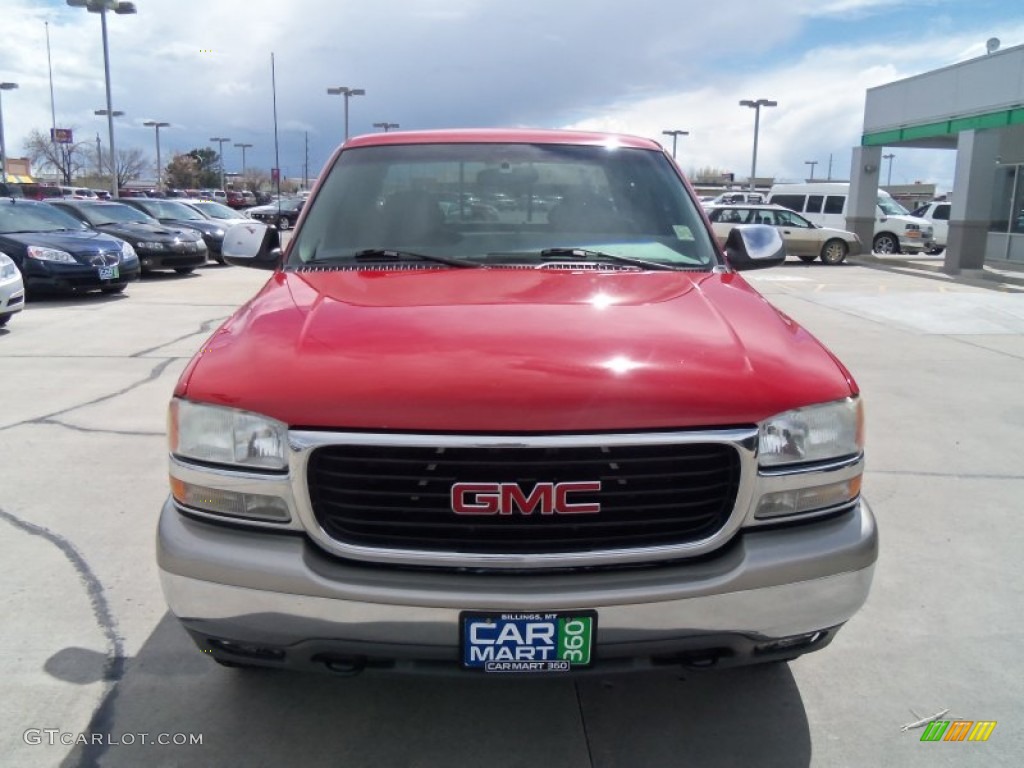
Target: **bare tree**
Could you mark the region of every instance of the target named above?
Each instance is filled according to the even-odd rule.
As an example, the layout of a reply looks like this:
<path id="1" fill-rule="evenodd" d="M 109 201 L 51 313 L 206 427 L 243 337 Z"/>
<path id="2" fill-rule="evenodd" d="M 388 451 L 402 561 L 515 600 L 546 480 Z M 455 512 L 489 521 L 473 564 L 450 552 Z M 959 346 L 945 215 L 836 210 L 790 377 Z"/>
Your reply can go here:
<path id="1" fill-rule="evenodd" d="M 116 167 L 118 189 L 124 187 L 127 182 L 140 178 L 143 171 L 152 165 L 143 152 L 137 148 L 123 150 L 117 150 Z"/>
<path id="2" fill-rule="evenodd" d="M 64 184 L 71 185 L 73 179 L 85 169 L 88 161 L 90 145 L 88 141 L 69 144 L 53 143 L 48 136 L 37 129 L 33 129 L 24 144 L 25 150 L 37 170 L 50 169 L 60 176 Z"/>

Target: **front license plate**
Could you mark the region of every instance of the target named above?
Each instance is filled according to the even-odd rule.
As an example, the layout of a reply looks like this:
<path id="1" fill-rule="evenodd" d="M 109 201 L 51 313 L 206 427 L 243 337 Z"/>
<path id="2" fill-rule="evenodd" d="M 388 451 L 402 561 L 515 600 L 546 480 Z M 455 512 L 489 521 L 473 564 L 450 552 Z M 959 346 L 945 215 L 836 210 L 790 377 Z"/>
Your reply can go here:
<path id="1" fill-rule="evenodd" d="M 563 672 L 590 666 L 596 634 L 597 616 L 595 610 L 551 613 L 477 613 L 463 612 L 460 616 L 462 667 L 488 672 Z"/>
<path id="2" fill-rule="evenodd" d="M 108 280 L 117 279 L 119 276 L 119 269 L 117 265 L 111 266 L 102 266 L 98 268 L 99 272 L 99 279 L 104 280 Z"/>

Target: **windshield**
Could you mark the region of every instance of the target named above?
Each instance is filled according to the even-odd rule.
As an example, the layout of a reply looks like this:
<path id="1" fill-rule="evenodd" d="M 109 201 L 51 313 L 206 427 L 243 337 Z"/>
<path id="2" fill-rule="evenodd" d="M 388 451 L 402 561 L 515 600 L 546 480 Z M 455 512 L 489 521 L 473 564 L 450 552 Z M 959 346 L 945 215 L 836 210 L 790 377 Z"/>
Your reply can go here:
<path id="1" fill-rule="evenodd" d="M 114 203 L 97 205 L 83 205 L 78 208 L 88 221 L 95 226 L 116 223 L 136 222 L 147 223 L 155 223 L 151 217 L 136 209 L 126 205 Z"/>
<path id="2" fill-rule="evenodd" d="M 708 269 L 716 263 L 714 248 L 682 181 L 663 154 L 644 149 L 545 144 L 454 143 L 379 146 L 345 150 L 329 172 L 289 252 L 291 265 L 327 260 L 344 261 L 376 251 L 398 251 L 483 264 L 540 264 L 546 261 L 600 258 L 601 254 L 683 268 Z"/>
<path id="3" fill-rule="evenodd" d="M 142 204 L 149 213 L 154 217 L 158 219 L 166 219 L 189 220 L 204 221 L 205 217 L 197 211 L 182 203 L 176 201 L 164 200 L 148 200 Z"/>
<path id="4" fill-rule="evenodd" d="M 88 228 L 84 223 L 46 203 L 29 203 L 20 202 L 0 204 L 0 233 L 74 231 L 81 231 Z"/>
<path id="5" fill-rule="evenodd" d="M 247 219 L 248 217 L 229 207 L 219 203 L 211 201 L 198 201 L 189 204 L 206 215 L 216 219 Z"/>
<path id="6" fill-rule="evenodd" d="M 878 195 L 878 206 L 885 215 L 910 215 L 908 211 L 891 197 L 883 195 Z"/>

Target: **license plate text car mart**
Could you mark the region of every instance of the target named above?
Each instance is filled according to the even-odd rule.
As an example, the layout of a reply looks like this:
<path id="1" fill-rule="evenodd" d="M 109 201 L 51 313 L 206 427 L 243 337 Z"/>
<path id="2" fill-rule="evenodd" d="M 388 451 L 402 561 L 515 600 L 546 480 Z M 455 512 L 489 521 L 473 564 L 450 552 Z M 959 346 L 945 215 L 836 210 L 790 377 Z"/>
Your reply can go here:
<path id="1" fill-rule="evenodd" d="M 489 672 L 549 672 L 568 671 L 590 665 L 593 642 L 596 631 L 596 611 L 579 611 L 570 613 L 476 613 L 464 612 L 460 615 L 461 643 L 464 667 Z"/>

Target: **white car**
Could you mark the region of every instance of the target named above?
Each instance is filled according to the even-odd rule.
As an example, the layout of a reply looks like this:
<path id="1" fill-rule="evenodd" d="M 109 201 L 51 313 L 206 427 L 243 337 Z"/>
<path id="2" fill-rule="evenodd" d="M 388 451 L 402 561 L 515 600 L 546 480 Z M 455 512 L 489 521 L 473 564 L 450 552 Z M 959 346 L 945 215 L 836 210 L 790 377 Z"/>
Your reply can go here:
<path id="1" fill-rule="evenodd" d="M 5 326 L 12 316 L 24 308 L 25 292 L 21 273 L 14 261 L 6 253 L 0 252 L 0 327 Z"/>
<path id="2" fill-rule="evenodd" d="M 941 253 L 946 248 L 948 237 L 948 222 L 951 210 L 951 203 L 947 201 L 936 200 L 928 203 L 914 210 L 911 215 L 925 219 L 932 225 L 934 245 L 928 253 L 936 254 Z"/>

